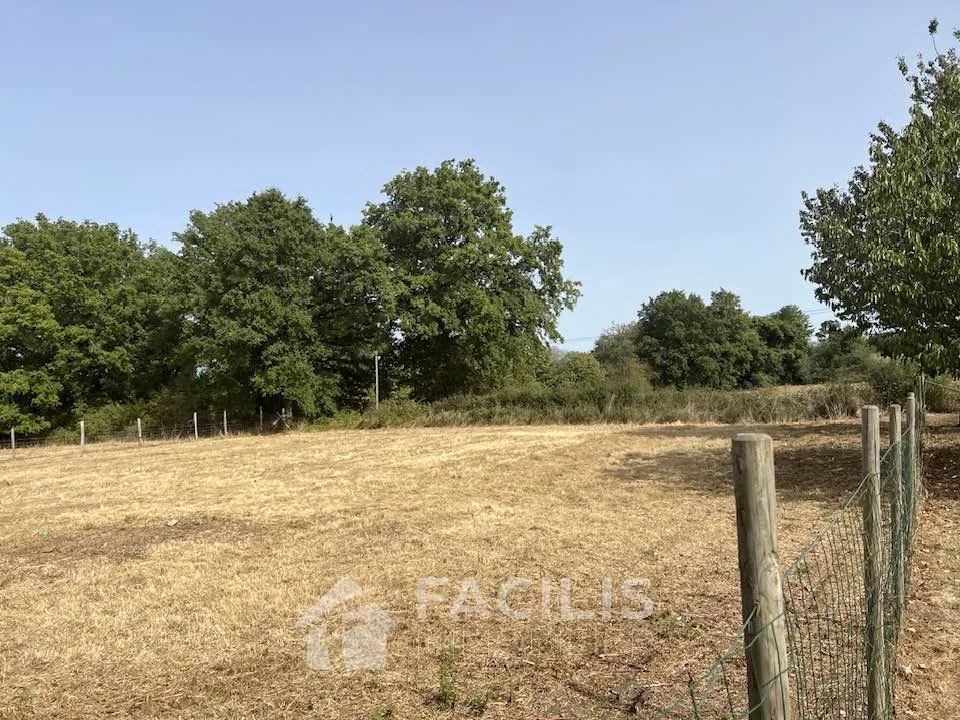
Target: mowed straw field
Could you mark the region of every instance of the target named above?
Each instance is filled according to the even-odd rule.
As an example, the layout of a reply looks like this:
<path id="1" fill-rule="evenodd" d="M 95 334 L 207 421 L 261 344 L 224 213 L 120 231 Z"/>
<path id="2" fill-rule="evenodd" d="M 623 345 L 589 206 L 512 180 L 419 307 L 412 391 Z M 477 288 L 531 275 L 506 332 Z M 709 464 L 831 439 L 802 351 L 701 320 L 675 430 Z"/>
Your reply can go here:
<path id="1" fill-rule="evenodd" d="M 0 718 L 406 718 L 466 716 L 528 718 L 652 716 L 725 648 L 740 624 L 736 537 L 729 454 L 731 426 L 567 426 L 561 427 L 411 429 L 306 433 L 147 445 L 115 445 L 29 450 L 0 456 Z M 775 437 L 782 559 L 789 561 L 858 483 L 860 465 L 856 422 L 755 427 Z M 383 668 L 348 671 L 339 652 L 343 613 L 373 604 L 390 614 Z M 307 661 L 308 630 L 297 621 L 344 577 L 366 590 L 324 618 L 330 667 L 313 669 Z M 642 619 L 623 617 L 622 582 L 644 578 L 653 613 Z M 472 579 L 491 613 L 450 615 L 463 582 Z M 509 618 L 498 609 L 498 589 L 509 577 L 531 580 L 509 592 L 510 607 L 531 612 L 527 619 Z M 418 579 L 449 578 L 429 591 L 440 595 L 418 615 Z M 594 618 L 561 618 L 562 580 L 569 579 L 571 604 Z M 608 618 L 602 614 L 604 577 L 614 589 Z M 543 600 L 543 581 L 552 583 L 549 601 Z"/>

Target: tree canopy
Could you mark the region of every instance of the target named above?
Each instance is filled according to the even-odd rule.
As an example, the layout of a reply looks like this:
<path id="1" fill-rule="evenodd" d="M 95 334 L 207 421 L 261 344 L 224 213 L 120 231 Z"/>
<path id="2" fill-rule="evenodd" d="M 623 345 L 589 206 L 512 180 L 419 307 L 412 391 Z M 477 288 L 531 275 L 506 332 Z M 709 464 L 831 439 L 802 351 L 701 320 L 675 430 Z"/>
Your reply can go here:
<path id="1" fill-rule="evenodd" d="M 274 188 L 251 196 L 247 201 L 224 204 L 209 213 L 193 211 L 190 224 L 176 239 L 181 243 L 188 328 L 187 339 L 200 381 L 212 389 L 223 407 L 264 405 L 275 409 L 294 404 L 299 412 L 311 417 L 332 410 L 354 389 L 343 384 L 353 365 L 388 345 L 392 292 L 386 255 L 376 240 L 364 227 L 349 233 L 339 226 L 319 224 L 302 196 L 290 201 Z"/>
<path id="2" fill-rule="evenodd" d="M 43 429 L 94 405 L 131 400 L 136 396 L 136 379 L 148 361 L 146 338 L 152 335 L 151 318 L 142 313 L 146 298 L 137 288 L 144 280 L 147 264 L 135 234 L 120 230 L 117 225 L 49 219 L 39 214 L 34 222 L 20 221 L 6 226 L 0 236 L 0 423 L 19 426 L 26 431 Z"/>
<path id="3" fill-rule="evenodd" d="M 562 245 L 548 226 L 536 226 L 527 237 L 516 233 L 503 186 L 468 160 L 400 173 L 384 187 L 385 201 L 367 206 L 361 223 L 351 228 L 318 221 L 304 197 L 289 198 L 274 187 L 208 210 L 193 210 L 183 231 L 174 235 L 179 251 L 140 241 L 133 232 L 111 224 L 38 218 L 9 224 L 0 235 L 0 424 L 28 434 L 71 425 L 93 408 L 138 403 L 162 413 L 170 409 L 181 423 L 195 410 L 247 415 L 286 408 L 308 418 L 363 406 L 373 389 L 373 354 L 380 354 L 381 389 L 410 389 L 418 400 L 490 390 L 541 376 L 550 365 L 547 342 L 559 339 L 558 314 L 576 304 L 580 286 L 563 276 Z"/>
<path id="4" fill-rule="evenodd" d="M 387 200 L 367 206 L 363 223 L 380 239 L 390 257 L 397 284 L 394 330 L 397 338 L 395 349 L 398 362 L 416 398 L 433 399 L 456 393 L 489 391 L 529 376 L 546 363 L 545 341 L 561 339 L 556 323 L 561 310 L 572 309 L 579 295 L 579 284 L 563 277 L 562 245 L 548 227 L 537 226 L 528 237 L 516 234 L 502 184 L 482 173 L 473 161 L 446 161 L 432 171 L 422 167 L 398 175 L 382 188 Z"/>
<path id="5" fill-rule="evenodd" d="M 898 66 L 912 93 L 908 121 L 901 131 L 882 121 L 870 136 L 868 166 L 856 168 L 844 191 L 835 186 L 804 195 L 799 225 L 805 241 L 812 249 L 812 264 L 802 274 L 817 285 L 816 297 L 830 305 L 836 315 L 881 338 L 887 352 L 916 359 L 928 372 L 960 371 L 960 173 L 960 59 L 955 49 L 936 53 L 932 60 L 919 59 L 913 71 L 902 57 Z M 934 19 L 928 30 L 935 37 L 937 24 Z"/>
<path id="6" fill-rule="evenodd" d="M 635 339 L 638 357 L 650 366 L 655 384 L 680 388 L 691 386 L 724 389 L 803 381 L 802 363 L 807 351 L 810 331 L 809 320 L 796 306 L 788 306 L 769 316 L 752 317 L 742 309 L 739 298 L 727 290 L 712 292 L 710 304 L 706 304 L 699 295 L 672 289 L 650 299 L 639 311 Z"/>

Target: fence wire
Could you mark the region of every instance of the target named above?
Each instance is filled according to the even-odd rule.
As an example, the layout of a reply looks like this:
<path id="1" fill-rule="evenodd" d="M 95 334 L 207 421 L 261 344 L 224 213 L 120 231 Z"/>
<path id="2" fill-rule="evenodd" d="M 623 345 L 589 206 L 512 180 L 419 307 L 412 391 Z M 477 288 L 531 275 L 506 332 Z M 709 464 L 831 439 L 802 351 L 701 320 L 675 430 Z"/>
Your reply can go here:
<path id="1" fill-rule="evenodd" d="M 109 443 L 157 443 L 243 435 L 265 435 L 278 433 L 288 429 L 288 421 L 278 418 L 274 420 L 232 421 L 228 419 L 226 431 L 222 421 L 198 423 L 195 428 L 192 419 L 178 423 L 159 423 L 155 425 L 143 425 L 139 434 L 135 425 L 121 431 L 99 432 L 87 428 L 84 440 L 86 446 Z M 22 450 L 41 448 L 80 446 L 80 430 L 77 426 L 68 431 L 61 429 L 47 435 L 25 436 L 18 433 L 13 437 L 7 432 L 0 432 L 0 453 L 9 457 L 11 449 Z"/>
<path id="2" fill-rule="evenodd" d="M 745 652 L 781 618 L 786 626 L 788 667 L 779 670 L 789 678 L 789 698 L 776 698 L 783 685 L 760 689 L 761 705 L 777 700 L 790 707 L 795 720 L 819 720 L 835 718 L 868 720 L 868 671 L 866 638 L 868 607 L 879 601 L 884 625 L 884 671 L 882 675 L 887 718 L 895 717 L 896 654 L 903 610 L 897 586 L 902 581 L 905 597 L 909 591 L 916 522 L 922 500 L 921 432 L 908 429 L 881 457 L 881 598 L 869 597 L 865 588 L 864 505 L 870 485 L 866 476 L 831 521 L 817 534 L 782 575 L 785 613 L 751 635 L 749 619 L 728 649 L 671 704 L 656 717 L 674 720 L 738 719 L 749 717 L 756 708 L 748 708 Z M 922 428 L 922 395 L 917 412 L 918 426 Z"/>

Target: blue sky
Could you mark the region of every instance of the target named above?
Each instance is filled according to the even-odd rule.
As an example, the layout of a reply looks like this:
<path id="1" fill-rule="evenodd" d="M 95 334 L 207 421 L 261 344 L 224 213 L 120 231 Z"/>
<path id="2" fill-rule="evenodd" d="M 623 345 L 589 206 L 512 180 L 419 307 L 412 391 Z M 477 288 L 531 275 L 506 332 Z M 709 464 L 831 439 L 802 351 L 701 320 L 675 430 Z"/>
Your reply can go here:
<path id="1" fill-rule="evenodd" d="M 939 15 L 943 47 L 959 18 L 943 14 L 950 4 L 916 2 L 605 2 L 334 2 L 53 2 L 1 3 L 0 224 L 36 215 L 117 222 L 146 238 L 167 241 L 185 225 L 188 212 L 246 196 L 269 185 L 308 199 L 320 218 L 352 225 L 388 179 L 403 169 L 469 157 L 505 184 L 518 233 L 548 223 L 564 243 L 567 274 L 583 283 L 582 301 L 560 321 L 570 349 L 590 349 L 587 340 L 615 322 L 630 321 L 641 304 L 662 290 L 677 288 L 704 294 L 721 287 L 738 293 L 749 312 L 768 313 L 787 303 L 816 309 L 812 286 L 799 276 L 810 255 L 796 229 L 801 190 L 847 181 L 854 166 L 864 161 L 868 134 L 880 119 L 902 125 L 909 93 L 896 68 L 896 56 L 930 52 L 927 21 Z"/>

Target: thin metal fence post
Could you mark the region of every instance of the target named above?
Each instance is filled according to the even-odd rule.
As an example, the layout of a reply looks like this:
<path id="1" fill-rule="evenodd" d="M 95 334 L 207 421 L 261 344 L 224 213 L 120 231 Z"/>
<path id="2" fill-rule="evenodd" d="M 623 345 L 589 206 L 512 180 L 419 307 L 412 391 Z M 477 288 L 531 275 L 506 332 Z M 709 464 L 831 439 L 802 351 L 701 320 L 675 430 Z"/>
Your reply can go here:
<path id="1" fill-rule="evenodd" d="M 198 423 L 197 412 L 193 412 L 193 420 L 194 434 L 195 440 L 199 438 L 198 429 Z"/>
<path id="2" fill-rule="evenodd" d="M 223 412 L 223 433 L 225 437 L 228 435 L 228 431 L 227 412 L 225 409 Z"/>
<path id="3" fill-rule="evenodd" d="M 742 612 L 745 624 L 744 643 L 746 655 L 750 720 L 790 720 L 790 711 L 787 647 L 784 598 L 778 558 L 774 459 L 772 438 L 763 434 L 741 433 L 732 438 L 734 488 L 737 512 L 737 526 Z"/>
<path id="4" fill-rule="evenodd" d="M 143 444 L 142 429 L 142 425 L 141 418 L 137 418 L 137 430 L 138 444 L 142 446 Z"/>
<path id="5" fill-rule="evenodd" d="M 81 420 L 79 424 L 80 436 L 80 447 L 82 453 L 85 448 L 85 421 Z"/>
<path id="6" fill-rule="evenodd" d="M 16 432 L 14 427 L 11 427 L 10 431 L 11 451 L 15 453 L 16 447 Z"/>

